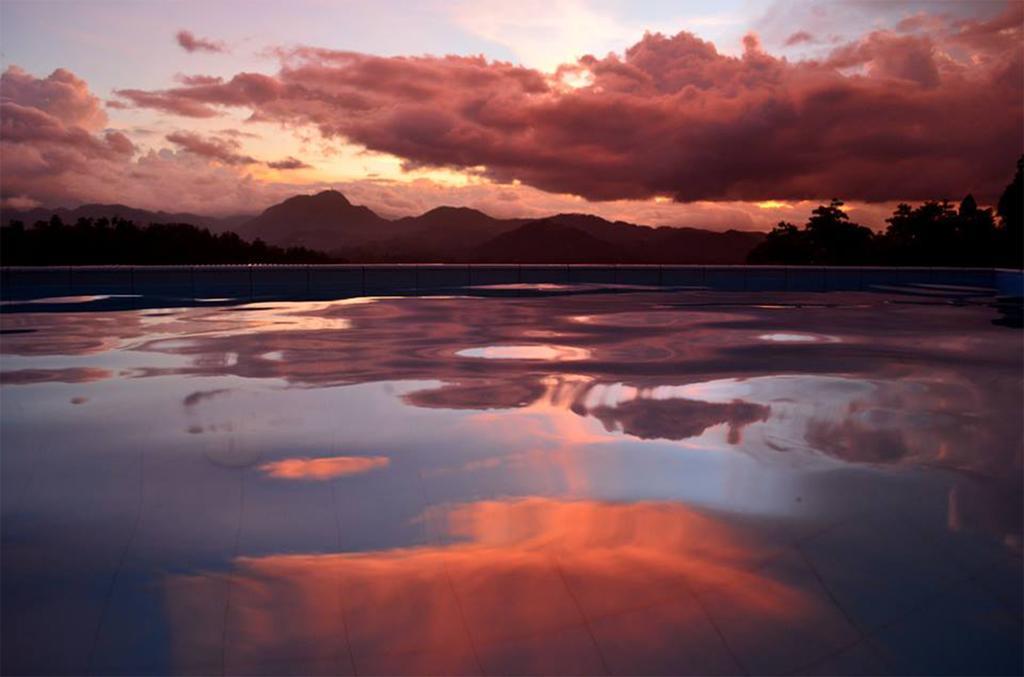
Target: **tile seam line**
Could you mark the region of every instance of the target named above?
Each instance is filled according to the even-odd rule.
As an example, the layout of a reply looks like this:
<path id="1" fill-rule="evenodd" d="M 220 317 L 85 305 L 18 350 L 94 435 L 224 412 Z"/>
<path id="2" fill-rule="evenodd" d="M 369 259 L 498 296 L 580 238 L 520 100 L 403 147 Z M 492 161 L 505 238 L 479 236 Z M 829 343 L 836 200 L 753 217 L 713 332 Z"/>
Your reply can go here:
<path id="1" fill-rule="evenodd" d="M 599 659 L 605 674 L 610 675 L 612 674 L 600 645 L 595 635 L 590 621 L 577 597 L 569 584 L 562 567 L 556 556 L 550 555 L 551 561 L 560 579 L 582 620 L 585 629 L 594 647 L 596 653 Z"/>
<path id="2" fill-rule="evenodd" d="M 861 640 L 866 639 L 866 633 L 847 611 L 837 598 L 829 585 L 828 585 L 808 554 L 804 550 L 800 544 L 796 544 L 794 548 L 802 561 L 812 573 L 814 578 L 819 584 L 829 600 L 855 632 Z"/>
<path id="3" fill-rule="evenodd" d="M 340 612 L 345 642 L 350 665 L 355 676 L 358 677 L 358 671 L 352 649 L 351 644 L 347 615 L 344 602 L 344 586 L 339 579 L 339 596 Z M 337 478 L 331 483 L 331 505 L 335 530 L 336 541 L 339 555 L 342 551 L 343 542 L 342 540 L 340 522 L 338 515 L 337 496 Z"/>
<path id="4" fill-rule="evenodd" d="M 227 576 L 221 640 L 221 675 L 227 675 L 227 657 L 228 621 L 229 617 L 232 587 L 232 578 Z M 243 529 L 245 504 L 245 476 L 243 470 L 240 477 L 239 516 L 231 555 L 232 563 L 237 558 Z"/>
<path id="5" fill-rule="evenodd" d="M 874 642 L 880 639 L 880 633 L 885 630 L 911 618 L 939 601 L 948 593 L 950 588 L 960 584 L 971 583 L 978 584 L 978 576 L 973 575 L 953 580 L 949 584 L 930 594 L 915 604 L 907 611 L 864 632 L 863 638 L 825 654 L 795 669 L 788 674 L 797 674 L 801 671 L 805 670 L 860 644 L 865 643 L 878 653 L 882 653 L 875 647 Z"/>
<path id="6" fill-rule="evenodd" d="M 145 454 L 144 448 L 139 451 L 139 492 L 136 515 L 130 532 L 118 560 L 118 564 L 113 573 L 106 593 L 87 661 L 86 668 L 86 674 L 94 674 L 94 661 L 102 630 L 111 602 L 117 581 L 126 561 L 137 534 L 142 518 L 145 484 L 144 462 Z"/>
<path id="7" fill-rule="evenodd" d="M 461 598 L 450 574 L 446 556 L 441 556 L 441 567 L 450 591 L 454 599 L 462 628 L 471 649 L 476 665 L 481 675 L 486 675 L 487 671 L 480 656 L 476 641 L 470 628 L 465 613 Z M 417 486 L 426 511 L 429 510 L 430 503 L 424 484 L 424 478 L 422 469 L 418 469 L 417 474 Z M 434 532 L 430 518 L 425 521 L 424 526 L 428 539 L 437 547 L 441 545 L 439 535 Z"/>
<path id="8" fill-rule="evenodd" d="M 687 592 L 705 618 L 712 627 L 733 663 L 739 670 L 741 675 L 750 675 L 751 673 L 728 641 L 723 630 L 707 608 L 704 602 L 696 592 L 688 579 L 684 577 L 683 584 Z"/>

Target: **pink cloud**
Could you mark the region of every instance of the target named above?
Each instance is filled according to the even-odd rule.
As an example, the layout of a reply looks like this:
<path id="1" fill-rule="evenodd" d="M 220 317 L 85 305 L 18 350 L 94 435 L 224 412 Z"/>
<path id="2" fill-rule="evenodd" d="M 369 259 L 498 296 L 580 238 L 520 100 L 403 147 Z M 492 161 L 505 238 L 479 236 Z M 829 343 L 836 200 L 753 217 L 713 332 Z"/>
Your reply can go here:
<path id="1" fill-rule="evenodd" d="M 189 132 L 174 132 L 165 137 L 168 141 L 193 154 L 221 162 L 228 165 L 236 165 L 253 164 L 259 162 L 254 158 L 237 152 L 240 147 L 240 143 L 232 139 L 224 140 L 213 137 L 205 138 L 197 134 Z"/>
<path id="2" fill-rule="evenodd" d="M 104 128 L 108 122 L 100 99 L 90 92 L 85 82 L 63 69 L 39 79 L 12 65 L 0 77 L 0 155 L 3 159 L 3 171 L 0 175 L 0 202 L 6 209 L 29 205 L 70 205 L 85 202 L 124 203 L 143 208 L 210 213 L 234 213 L 267 205 L 307 188 L 293 184 L 258 182 L 243 171 L 252 159 L 240 152 L 237 140 L 207 139 L 188 133 L 173 135 L 182 149 L 179 153 L 166 149 L 141 151 L 123 131 Z"/>
<path id="3" fill-rule="evenodd" d="M 475 208 L 498 217 L 541 217 L 561 212 L 588 212 L 610 219 L 657 225 L 695 226 L 721 230 L 729 228 L 767 229 L 780 219 L 801 221 L 814 206 L 812 202 L 783 204 L 767 209 L 742 201 L 702 201 L 687 203 L 639 200 L 586 201 L 572 195 L 545 191 L 528 185 L 472 182 L 462 185 L 443 184 L 424 179 L 405 182 L 372 178 L 327 184 L 259 181 L 246 173 L 256 160 L 243 152 L 240 142 L 252 134 L 227 127 L 210 136 L 178 131 L 168 140 L 180 150 L 139 150 L 123 131 L 109 130 L 91 132 L 62 120 L 29 103 L 53 104 L 25 95 L 25 101 L 4 99 L 0 148 L 4 161 L 0 193 L 5 208 L 23 208 L 29 205 L 70 205 L 84 202 L 125 203 L 144 208 L 217 214 L 259 210 L 292 195 L 334 186 L 358 204 L 363 204 L 388 217 L 420 214 L 442 204 Z M 876 227 L 883 225 L 892 204 L 871 205 L 850 201 L 856 220 Z M 84 114 L 64 117 L 73 120 L 90 120 L 92 107 L 101 104 L 83 85 L 80 97 Z M 24 85 L 18 92 L 35 92 L 48 78 L 37 79 L 13 69 Z M 297 168 L 302 161 L 291 157 L 267 164 L 279 168 Z M 159 138 L 153 130 L 132 128 L 130 134 Z"/>
<path id="4" fill-rule="evenodd" d="M 44 146 L 49 144 L 60 146 L 52 151 L 59 153 L 67 160 L 74 153 L 81 154 L 84 159 L 95 158 L 105 158 L 134 152 L 134 146 L 122 132 L 109 131 L 99 135 L 95 135 L 78 126 L 66 125 L 58 118 L 37 107 L 27 106 L 6 99 L 0 103 L 0 133 L 5 144 Z M 47 158 L 39 157 L 42 162 Z M 11 169 L 7 166 L 4 173 Z"/>
<path id="5" fill-rule="evenodd" d="M 785 40 L 784 45 L 788 47 L 804 43 L 814 42 L 814 37 L 809 32 L 801 30 L 793 33 Z"/>
<path id="6" fill-rule="evenodd" d="M 257 139 L 262 138 L 259 134 L 231 128 L 217 130 L 219 135 L 237 138 L 244 138 Z"/>
<path id="7" fill-rule="evenodd" d="M 117 96 L 127 99 L 137 107 L 157 109 L 167 113 L 188 117 L 201 118 L 214 117 L 220 114 L 211 107 L 187 98 L 165 94 L 148 92 L 134 89 L 119 89 L 114 91 Z M 120 108 L 125 107 L 115 102 L 115 106 Z"/>
<path id="8" fill-rule="evenodd" d="M 0 200 L 0 208 L 16 210 L 26 210 L 41 206 L 40 202 L 26 196 L 14 196 Z"/>
<path id="9" fill-rule="evenodd" d="M 183 84 L 192 86 L 199 85 L 219 84 L 224 80 L 220 77 L 216 76 L 200 75 L 182 75 L 176 76 L 176 79 Z"/>
<path id="10" fill-rule="evenodd" d="M 928 88 L 938 87 L 941 82 L 935 44 L 927 37 L 903 36 L 885 32 L 875 32 L 859 42 L 843 45 L 832 52 L 826 63 L 838 69 L 865 66 L 870 75 L 878 79 L 902 80 Z"/>
<path id="11" fill-rule="evenodd" d="M 271 161 L 266 163 L 269 168 L 280 170 L 292 170 L 312 168 L 310 167 L 312 166 L 296 158 L 288 156 L 289 157 L 279 161 Z"/>
<path id="12" fill-rule="evenodd" d="M 941 30 L 947 21 L 947 17 L 930 14 L 923 12 L 919 12 L 901 19 L 896 25 L 896 30 L 903 32 L 914 32 L 922 30 Z"/>
<path id="13" fill-rule="evenodd" d="M 72 125 L 87 130 L 102 129 L 107 123 L 107 117 L 100 100 L 90 92 L 87 83 L 68 70 L 62 68 L 55 70 L 46 78 L 37 78 L 16 66 L 9 66 L 0 77 L 0 87 L 3 101 L 16 102 L 22 106 L 35 109 L 50 116 L 63 125 Z"/>
<path id="14" fill-rule="evenodd" d="M 199 51 L 202 52 L 221 53 L 227 51 L 223 43 L 198 37 L 189 31 L 185 30 L 181 30 L 176 33 L 175 37 L 179 46 L 190 53 Z"/>
<path id="15" fill-rule="evenodd" d="M 593 200 L 642 199 L 667 195 L 679 201 L 718 200 L 812 199 L 838 195 L 861 202 L 959 197 L 968 190 L 988 199 L 1000 190 L 1024 144 L 1024 63 L 1021 45 L 1024 5 L 1011 5 L 1003 16 L 982 22 L 944 20 L 943 29 L 923 36 L 876 31 L 836 49 L 823 60 L 792 62 L 764 53 L 756 36 L 747 35 L 742 57 L 720 54 L 712 44 L 685 32 L 670 37 L 650 33 L 620 56 L 585 57 L 552 75 L 480 57 L 384 57 L 312 48 L 280 50 L 281 68 L 275 76 L 244 72 L 222 82 L 187 85 L 159 91 L 118 91 L 136 105 L 188 116 L 209 117 L 222 107 L 248 109 L 252 119 L 316 128 L 325 139 L 342 139 L 403 158 L 406 167 L 448 167 L 477 172 L 499 183 L 521 182 L 552 193 L 571 193 Z M 583 73 L 590 83 L 577 89 L 563 85 L 558 76 Z"/>

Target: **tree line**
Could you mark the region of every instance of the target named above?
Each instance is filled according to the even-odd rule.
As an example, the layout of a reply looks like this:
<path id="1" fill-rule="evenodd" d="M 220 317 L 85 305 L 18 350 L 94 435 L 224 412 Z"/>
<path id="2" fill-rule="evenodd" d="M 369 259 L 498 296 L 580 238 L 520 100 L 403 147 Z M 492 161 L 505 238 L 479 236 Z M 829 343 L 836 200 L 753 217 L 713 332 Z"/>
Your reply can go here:
<path id="1" fill-rule="evenodd" d="M 842 208 L 844 203 L 837 199 L 814 209 L 803 228 L 781 221 L 747 257 L 751 264 L 889 265 L 912 266 L 981 266 L 1024 267 L 1024 237 L 1022 180 L 1023 156 L 1017 163 L 1016 174 L 1001 196 L 995 210 L 980 208 L 970 193 L 956 206 L 947 201 L 928 201 L 916 207 L 901 203 L 888 219 L 886 231 L 878 233 L 852 222 Z"/>
<path id="2" fill-rule="evenodd" d="M 248 243 L 233 232 L 214 234 L 207 229 L 187 224 L 153 224 L 141 226 L 122 218 L 80 218 L 73 224 L 66 224 L 55 214 L 49 221 L 39 221 L 27 228 L 21 221 L 12 221 L 9 226 L 0 228 L 0 251 L 4 265 L 81 265 L 126 264 L 150 265 L 173 264 L 318 263 L 332 262 L 326 254 L 301 247 L 283 248 L 266 244 L 260 239 Z"/>

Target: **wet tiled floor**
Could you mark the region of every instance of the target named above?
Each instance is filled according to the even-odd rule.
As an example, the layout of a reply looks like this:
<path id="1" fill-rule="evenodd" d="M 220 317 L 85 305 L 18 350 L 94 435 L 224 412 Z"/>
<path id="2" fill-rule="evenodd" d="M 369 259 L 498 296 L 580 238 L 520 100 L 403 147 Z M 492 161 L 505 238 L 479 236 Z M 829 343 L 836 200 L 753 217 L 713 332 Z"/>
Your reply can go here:
<path id="1" fill-rule="evenodd" d="M 96 311 L 93 299 L 5 306 L 1 315 L 2 665 L 4 674 L 1021 674 L 1022 668 L 1022 339 L 1019 311 L 974 290 L 920 288 L 910 293 L 767 294 L 686 292 L 572 293 L 549 287 L 534 296 L 379 298 Z"/>

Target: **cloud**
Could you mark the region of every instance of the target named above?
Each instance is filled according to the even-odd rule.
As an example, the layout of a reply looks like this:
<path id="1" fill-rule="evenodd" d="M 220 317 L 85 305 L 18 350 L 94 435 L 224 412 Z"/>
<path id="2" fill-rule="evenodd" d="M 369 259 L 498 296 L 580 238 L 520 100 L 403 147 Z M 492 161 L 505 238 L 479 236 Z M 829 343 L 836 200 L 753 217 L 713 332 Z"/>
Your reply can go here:
<path id="1" fill-rule="evenodd" d="M 113 92 L 118 96 L 128 100 L 137 107 L 155 109 L 167 113 L 196 118 L 214 117 L 220 114 L 216 110 L 208 106 L 189 99 L 134 89 L 118 89 Z M 128 106 L 114 102 L 107 103 L 108 107 L 124 108 Z"/>
<path id="2" fill-rule="evenodd" d="M 909 16 L 905 17 L 896 23 L 895 30 L 902 32 L 914 32 L 922 30 L 931 30 L 942 29 L 945 22 L 944 18 L 924 12 L 919 12 Z"/>
<path id="3" fill-rule="evenodd" d="M 24 195 L 3 198 L 0 202 L 0 208 L 15 210 L 26 210 L 41 206 L 39 201 Z"/>
<path id="4" fill-rule="evenodd" d="M 218 41 L 214 41 L 198 37 L 189 31 L 185 30 L 181 30 L 176 33 L 175 37 L 179 46 L 189 53 L 199 52 L 222 53 L 227 51 L 225 45 Z"/>
<path id="5" fill-rule="evenodd" d="M 218 84 L 222 82 L 223 78 L 216 76 L 200 75 L 180 75 L 176 76 L 176 80 L 186 85 L 201 85 Z"/>
<path id="6" fill-rule="evenodd" d="M 928 37 L 902 36 L 884 32 L 875 32 L 862 41 L 841 46 L 832 52 L 827 61 L 829 65 L 839 69 L 865 67 L 870 75 L 881 79 L 902 80 L 914 83 L 926 88 L 938 87 L 941 81 L 935 46 Z"/>
<path id="7" fill-rule="evenodd" d="M 269 168 L 280 170 L 288 170 L 307 169 L 312 167 L 312 166 L 296 158 L 290 156 L 280 161 L 271 161 L 266 163 Z"/>
<path id="8" fill-rule="evenodd" d="M 263 138 L 258 134 L 254 133 L 231 128 L 226 128 L 216 131 L 219 135 L 237 138 L 245 138 L 256 139 Z"/>
<path id="9" fill-rule="evenodd" d="M 172 134 L 168 144 L 179 150 L 135 147 L 125 132 L 103 128 L 91 132 L 47 113 L 43 107 L 60 114 L 65 120 L 96 126 L 108 124 L 101 101 L 90 92 L 86 84 L 68 72 L 38 79 L 13 66 L 3 76 L 3 125 L 1 143 L 4 161 L 0 193 L 4 208 L 68 205 L 90 202 L 130 204 L 141 208 L 208 213 L 238 213 L 260 209 L 292 195 L 326 187 L 325 183 L 289 183 L 260 181 L 245 172 L 255 168 L 238 143 L 257 135 L 233 128 L 219 129 L 212 138 L 181 130 Z M 754 205 L 737 202 L 700 202 L 688 204 L 629 200 L 589 203 L 572 195 L 547 192 L 525 185 L 501 185 L 482 180 L 453 184 L 422 178 L 406 181 L 368 178 L 332 183 L 354 201 L 390 217 L 420 214 L 441 204 L 472 207 L 500 217 L 539 217 L 561 212 L 593 212 L 609 218 L 643 223 L 681 225 L 714 228 L 767 228 L 780 218 L 800 218 L 814 205 L 788 202 L 783 211 L 763 210 Z M 74 82 L 74 96 L 45 96 L 41 92 L 55 81 Z M 159 142 L 164 136 L 151 129 L 130 128 L 131 137 Z M 268 163 L 273 168 L 293 167 L 298 158 L 290 157 Z"/>
<path id="10" fill-rule="evenodd" d="M 71 161 L 74 152 L 86 157 L 107 158 L 120 153 L 131 153 L 134 147 L 124 134 L 114 131 L 106 132 L 102 136 L 91 134 L 78 126 L 65 126 L 60 119 L 50 115 L 38 108 L 20 105 L 12 101 L 0 101 L 0 113 L 3 117 L 2 128 L 4 145 L 9 145 L 12 152 L 15 146 L 22 147 L 31 144 L 42 146 L 48 144 L 55 145 L 51 152 L 62 155 L 66 161 Z M 39 157 L 39 162 L 46 162 L 49 158 Z M 12 159 L 5 154 L 5 163 Z M 5 170 L 10 171 L 9 165 Z"/>
<path id="11" fill-rule="evenodd" d="M 809 32 L 801 30 L 793 33 L 785 40 L 784 45 L 788 47 L 804 43 L 813 42 L 814 38 Z"/>
<path id="12" fill-rule="evenodd" d="M 259 182 L 243 170 L 256 161 L 239 152 L 236 140 L 206 139 L 190 133 L 174 133 L 171 140 L 183 150 L 139 149 L 124 132 L 109 128 L 101 100 L 90 91 L 86 83 L 70 72 L 60 68 L 45 78 L 36 77 L 13 65 L 0 75 L 0 155 L 3 159 L 3 172 L 0 178 L 0 200 L 5 207 L 35 204 L 54 206 L 92 202 L 129 204 L 140 208 L 198 212 L 211 214 L 234 213 L 275 202 L 309 187 L 291 184 Z"/>
<path id="13" fill-rule="evenodd" d="M 477 57 L 386 57 L 305 47 L 278 51 L 282 66 L 276 74 L 241 73 L 222 82 L 181 86 L 159 91 L 124 90 L 117 93 L 139 106 L 187 116 L 208 117 L 227 107 L 247 110 L 251 119 L 317 129 L 324 138 L 344 140 L 402 158 L 407 169 L 445 166 L 500 183 L 518 182 L 552 193 L 570 193 L 592 200 L 647 199 L 664 195 L 678 201 L 803 200 L 839 195 L 860 202 L 957 197 L 970 190 L 986 199 L 999 192 L 1024 144 L 1024 83 L 1020 21 L 1024 5 L 1011 5 L 1005 15 L 987 20 L 945 19 L 942 30 L 923 35 L 876 31 L 840 46 L 821 59 L 793 62 L 764 53 L 755 34 L 744 39 L 745 51 L 739 58 L 719 53 L 714 45 L 684 31 L 673 36 L 648 34 L 621 55 L 587 56 L 549 73 Z"/>
<path id="14" fill-rule="evenodd" d="M 174 132 L 165 137 L 168 141 L 180 147 L 187 152 L 203 157 L 218 161 L 228 165 L 236 165 L 253 164 L 259 162 L 255 158 L 236 152 L 240 147 L 240 143 L 232 139 L 224 140 L 213 137 L 205 138 L 197 134 L 189 132 Z"/>
<path id="15" fill-rule="evenodd" d="M 99 99 L 90 92 L 86 82 L 64 68 L 55 69 L 47 78 L 37 78 L 16 66 L 9 66 L 0 77 L 2 89 L 2 101 L 15 103 L 21 106 L 34 109 L 51 117 L 62 125 L 79 127 L 93 132 L 106 126 L 107 118 Z"/>

